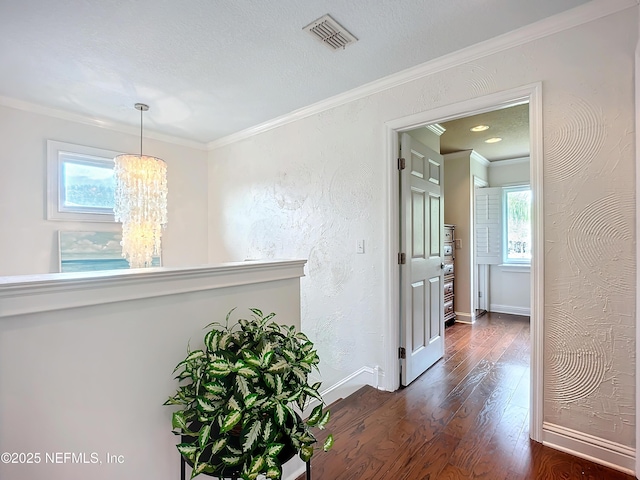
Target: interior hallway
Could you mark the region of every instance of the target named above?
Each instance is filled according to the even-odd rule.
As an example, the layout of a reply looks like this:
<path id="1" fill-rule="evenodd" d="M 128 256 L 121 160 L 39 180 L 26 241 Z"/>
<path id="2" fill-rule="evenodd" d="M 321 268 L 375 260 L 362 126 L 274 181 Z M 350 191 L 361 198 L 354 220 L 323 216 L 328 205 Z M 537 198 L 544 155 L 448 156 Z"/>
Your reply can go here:
<path id="1" fill-rule="evenodd" d="M 477 320 L 473 326 L 456 323 L 446 331 L 446 356 L 408 387 L 393 393 L 378 391 L 368 386 L 332 406 L 332 420 L 327 428 L 335 437 L 335 447 L 328 453 L 317 451 L 312 460 L 312 480 L 377 480 L 466 479 L 508 480 L 555 479 L 632 480 L 634 477 L 558 451 L 529 440 L 529 317 L 488 313 Z M 320 445 L 327 434 L 325 430 L 317 434 Z"/>

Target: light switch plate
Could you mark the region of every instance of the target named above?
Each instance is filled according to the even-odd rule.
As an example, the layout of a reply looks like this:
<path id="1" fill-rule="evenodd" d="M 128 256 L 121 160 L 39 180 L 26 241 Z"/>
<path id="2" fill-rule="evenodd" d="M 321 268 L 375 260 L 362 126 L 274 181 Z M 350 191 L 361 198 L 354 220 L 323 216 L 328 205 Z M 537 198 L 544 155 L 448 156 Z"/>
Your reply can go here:
<path id="1" fill-rule="evenodd" d="M 364 240 L 357 240 L 356 251 L 357 254 L 364 254 L 365 252 Z"/>

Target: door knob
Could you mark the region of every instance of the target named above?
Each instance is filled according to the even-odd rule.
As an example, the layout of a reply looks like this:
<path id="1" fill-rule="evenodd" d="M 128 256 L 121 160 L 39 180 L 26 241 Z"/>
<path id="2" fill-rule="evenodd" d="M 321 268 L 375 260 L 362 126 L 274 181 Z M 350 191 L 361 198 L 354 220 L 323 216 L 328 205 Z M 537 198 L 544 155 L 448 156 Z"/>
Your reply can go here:
<path id="1" fill-rule="evenodd" d="M 445 264 L 443 263 L 442 262 L 440 268 L 443 269 L 444 269 Z"/>

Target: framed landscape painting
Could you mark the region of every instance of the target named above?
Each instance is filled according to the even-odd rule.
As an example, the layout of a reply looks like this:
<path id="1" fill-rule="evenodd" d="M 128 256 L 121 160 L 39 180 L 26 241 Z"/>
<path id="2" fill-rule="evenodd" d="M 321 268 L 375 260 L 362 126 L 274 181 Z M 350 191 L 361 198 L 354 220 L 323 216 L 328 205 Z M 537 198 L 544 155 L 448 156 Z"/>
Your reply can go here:
<path id="1" fill-rule="evenodd" d="M 120 244 L 122 236 L 120 232 L 71 231 L 59 231 L 59 246 L 60 272 L 79 272 L 103 270 L 128 269 L 130 264 L 122 257 L 122 248 Z M 159 256 L 153 258 L 152 266 L 161 266 L 161 260 Z"/>

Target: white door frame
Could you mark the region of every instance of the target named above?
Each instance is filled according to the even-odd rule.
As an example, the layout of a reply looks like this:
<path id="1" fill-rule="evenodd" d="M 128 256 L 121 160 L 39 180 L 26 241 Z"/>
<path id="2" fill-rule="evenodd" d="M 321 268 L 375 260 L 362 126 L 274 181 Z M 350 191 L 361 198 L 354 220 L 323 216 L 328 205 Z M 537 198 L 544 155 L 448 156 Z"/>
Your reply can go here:
<path id="1" fill-rule="evenodd" d="M 543 207 L 543 171 L 542 85 L 540 82 L 438 108 L 385 122 L 384 187 L 386 206 L 386 225 L 384 250 L 388 259 L 383 277 L 383 287 L 387 293 L 384 299 L 386 315 L 385 369 L 384 390 L 395 391 L 400 387 L 398 349 L 400 345 L 399 330 L 400 281 L 397 257 L 399 250 L 399 192 L 397 162 L 397 154 L 399 150 L 398 133 L 429 124 L 441 122 L 494 110 L 525 101 L 529 102 L 530 151 L 530 175 L 532 194 L 532 220 L 533 242 L 531 272 L 531 360 L 530 436 L 534 441 L 542 442 L 543 372 L 544 254 Z"/>

